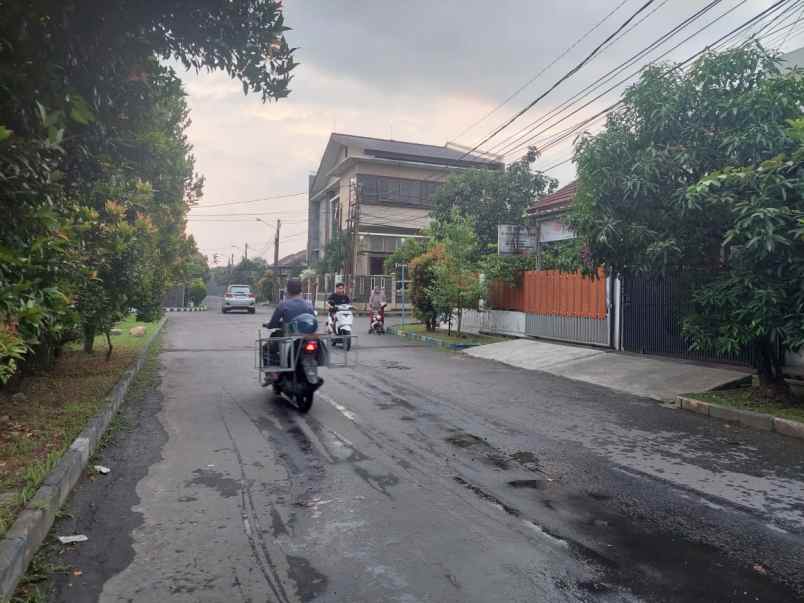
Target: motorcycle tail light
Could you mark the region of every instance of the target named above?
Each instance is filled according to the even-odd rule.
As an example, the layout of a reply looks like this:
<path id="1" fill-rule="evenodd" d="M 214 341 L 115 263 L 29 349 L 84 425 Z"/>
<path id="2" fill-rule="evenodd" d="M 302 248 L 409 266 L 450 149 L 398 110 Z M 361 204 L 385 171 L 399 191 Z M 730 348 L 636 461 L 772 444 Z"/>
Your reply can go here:
<path id="1" fill-rule="evenodd" d="M 317 351 L 318 349 L 318 342 L 316 341 L 307 341 L 304 346 L 304 351 L 308 353 L 312 353 Z"/>

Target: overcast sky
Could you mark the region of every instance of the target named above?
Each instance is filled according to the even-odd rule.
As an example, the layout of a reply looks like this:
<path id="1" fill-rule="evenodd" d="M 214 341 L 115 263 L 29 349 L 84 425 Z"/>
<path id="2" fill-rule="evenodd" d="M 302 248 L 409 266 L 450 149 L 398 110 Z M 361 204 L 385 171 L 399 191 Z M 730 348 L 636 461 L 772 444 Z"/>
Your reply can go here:
<path id="1" fill-rule="evenodd" d="M 646 0 L 463 0 L 408 0 L 402 3 L 385 0 L 285 0 L 289 44 L 299 47 L 291 95 L 278 103 L 262 104 L 257 95 L 243 96 L 241 85 L 222 74 L 184 74 L 193 120 L 189 133 L 199 170 L 206 178 L 205 194 L 200 206 L 192 211 L 189 227 L 203 253 L 241 256 L 246 242 L 250 254 L 272 259 L 273 232 L 256 217 L 272 224 L 281 217 L 280 257 L 306 246 L 306 195 L 219 207 L 204 206 L 306 192 L 308 174 L 315 172 L 331 131 L 442 145 L 456 137 L 528 81 L 614 9 L 620 6 L 602 25 L 501 109 L 458 139 L 470 146 L 554 83 L 632 15 Z M 703 0 L 657 0 L 632 23 L 644 20 L 502 134 L 482 148 L 489 149 L 576 93 L 708 3 Z M 767 0 L 722 0 L 716 8 L 646 58 L 654 58 L 728 10 L 735 10 L 666 57 L 683 59 L 773 3 Z M 606 107 L 617 98 L 620 87 L 546 134 L 557 132 Z M 534 167 L 544 169 L 569 158 L 572 151 L 570 141 L 547 151 Z M 574 177 L 574 166 L 569 162 L 549 172 L 564 184 Z M 801 47 L 804 36 L 793 26 L 783 48 Z M 798 16 L 798 10 L 788 16 L 791 25 Z M 644 60 L 619 76 L 632 73 Z"/>

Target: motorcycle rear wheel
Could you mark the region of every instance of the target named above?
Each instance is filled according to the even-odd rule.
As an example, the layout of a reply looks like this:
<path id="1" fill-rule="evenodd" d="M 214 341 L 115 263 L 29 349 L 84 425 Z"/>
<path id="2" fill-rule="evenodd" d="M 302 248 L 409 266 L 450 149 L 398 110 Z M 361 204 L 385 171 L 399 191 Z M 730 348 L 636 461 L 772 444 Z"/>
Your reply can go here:
<path id="1" fill-rule="evenodd" d="M 295 399 L 296 405 L 300 413 L 304 414 L 308 413 L 312 406 L 314 401 L 314 394 L 312 392 L 304 394 L 296 394 Z"/>

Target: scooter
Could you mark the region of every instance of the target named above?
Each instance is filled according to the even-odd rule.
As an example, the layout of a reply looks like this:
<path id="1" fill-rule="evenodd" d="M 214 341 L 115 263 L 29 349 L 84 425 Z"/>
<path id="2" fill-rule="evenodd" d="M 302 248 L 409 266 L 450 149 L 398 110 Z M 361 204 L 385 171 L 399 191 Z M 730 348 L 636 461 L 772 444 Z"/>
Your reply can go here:
<path id="1" fill-rule="evenodd" d="M 317 334 L 317 321 L 313 315 L 302 315 L 288 325 L 288 336 L 263 339 L 260 335 L 261 370 L 264 387 L 271 385 L 275 395 L 286 397 L 294 403 L 300 412 L 307 413 L 311 409 L 314 399 L 314 394 L 324 381 L 318 375 L 318 367 L 327 365 L 327 351 L 325 342 Z"/>
<path id="2" fill-rule="evenodd" d="M 351 349 L 351 339 L 353 320 L 353 313 L 351 304 L 340 304 L 335 306 L 334 305 L 335 313 L 328 313 L 327 328 L 328 334 L 339 337 L 331 339 L 334 346 L 341 342 L 347 352 Z"/>
<path id="3" fill-rule="evenodd" d="M 371 310 L 369 320 L 369 334 L 376 334 L 381 335 L 385 333 L 384 324 L 384 311 L 387 304 L 382 304 L 379 310 Z"/>

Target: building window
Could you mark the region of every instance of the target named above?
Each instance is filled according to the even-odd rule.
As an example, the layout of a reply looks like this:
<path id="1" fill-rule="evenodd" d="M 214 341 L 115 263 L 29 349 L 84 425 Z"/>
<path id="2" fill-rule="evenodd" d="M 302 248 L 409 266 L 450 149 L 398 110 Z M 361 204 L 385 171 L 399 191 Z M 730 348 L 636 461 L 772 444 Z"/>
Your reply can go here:
<path id="1" fill-rule="evenodd" d="M 432 207 L 432 197 L 440 183 L 436 182 L 378 176 L 368 175 L 358 175 L 358 184 L 362 201 L 370 203 L 378 203 L 401 204 L 428 207 Z"/>
<path id="2" fill-rule="evenodd" d="M 384 266 L 385 256 L 369 256 L 369 275 L 380 275 L 384 274 Z"/>

